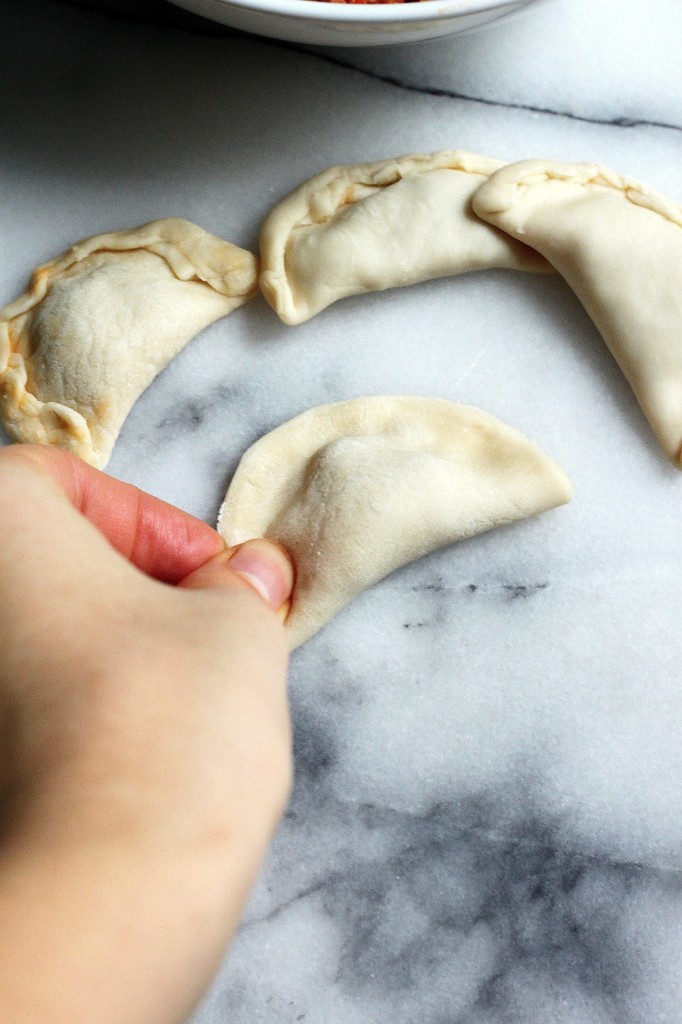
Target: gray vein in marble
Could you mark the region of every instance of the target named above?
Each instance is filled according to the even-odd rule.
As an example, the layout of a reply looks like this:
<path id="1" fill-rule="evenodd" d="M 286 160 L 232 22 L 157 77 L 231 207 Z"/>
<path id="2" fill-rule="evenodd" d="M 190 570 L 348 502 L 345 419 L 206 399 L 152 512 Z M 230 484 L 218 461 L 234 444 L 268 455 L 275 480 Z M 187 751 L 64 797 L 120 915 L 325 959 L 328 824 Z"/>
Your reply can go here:
<path id="1" fill-rule="evenodd" d="M 255 437 L 307 407 L 361 394 L 432 394 L 481 406 L 530 435 L 569 471 L 576 497 L 567 508 L 487 534 L 406 567 L 360 597 L 293 657 L 290 675 L 297 763 L 294 797 L 236 941 L 194 1024 L 652 1024 L 682 1024 L 682 738 L 679 620 L 682 592 L 679 535 L 680 477 L 661 457 L 627 385 L 578 301 L 561 281 L 498 272 L 348 299 L 295 330 L 285 328 L 260 299 L 208 328 L 171 363 L 130 412 L 109 471 L 213 522 L 233 467 Z M 282 194 L 324 166 L 453 144 L 514 159 L 538 151 L 566 159 L 594 158 L 679 195 L 679 136 L 667 130 L 628 130 L 405 91 L 261 40 L 236 36 L 228 42 L 122 24 L 37 1 L 11 7 L 2 37 L 4 194 L 0 282 L 8 300 L 21 288 L 31 267 L 79 237 L 175 211 L 246 247 L 254 244 L 263 215 Z M 679 118 L 668 101 L 657 105 L 651 53 L 634 48 L 626 66 L 642 74 L 627 106 L 618 85 L 592 99 L 590 80 L 572 93 L 576 110 Z M 472 89 L 519 101 L 558 104 L 578 73 L 539 85 L 547 60 L 517 89 L 509 56 L 506 79 L 483 64 Z M 467 91 L 466 74 L 436 80 L 412 50 L 384 58 L 378 71 Z M 423 62 L 468 51 L 455 43 L 424 52 Z M 584 46 L 604 81 L 601 43 Z"/>
<path id="2" fill-rule="evenodd" d="M 412 814 L 370 804 L 351 808 L 333 795 L 328 784 L 336 758 L 333 736 L 307 714 L 298 714 L 296 734 L 297 787 L 276 847 L 286 847 L 298 835 L 309 856 L 308 880 L 262 914 L 249 917 L 237 939 L 235 961 L 222 978 L 222 1012 L 263 1022 L 334 1019 L 328 1012 L 319 1017 L 316 1005 L 304 1006 L 296 1019 L 282 999 L 270 999 L 267 1012 L 250 1018 L 249 999 L 239 974 L 239 945 L 248 943 L 252 957 L 264 925 L 303 909 L 337 928 L 340 953 L 330 988 L 337 994 L 340 1021 L 345 1003 L 363 1005 L 367 1024 L 386 1019 L 396 1024 L 520 1024 L 565 1020 L 594 1024 L 644 1024 L 633 996 L 640 979 L 636 945 L 623 931 L 622 917 L 644 889 L 672 902 L 682 900 L 682 874 L 585 854 L 564 843 L 551 823 L 535 814 L 525 793 L 522 774 L 498 790 Z M 319 873 L 315 849 L 327 833 L 342 839 L 350 831 L 342 863 Z M 387 853 L 375 859 L 353 845 L 353 835 L 381 834 Z M 527 1008 L 542 1001 L 546 1015 L 527 1016 Z M 572 1006 L 575 1016 L 559 1016 L 560 1005 Z M 313 953 L 303 944 L 298 952 L 302 958 Z"/>
<path id="3" fill-rule="evenodd" d="M 647 127 L 682 131 L 682 124 L 626 116 L 604 119 L 539 105 L 508 102 L 453 90 L 413 84 L 405 80 L 365 68 L 320 49 L 267 38 L 259 38 L 263 44 L 316 57 L 321 61 L 352 71 L 372 80 L 379 81 L 399 89 L 439 98 L 462 100 L 500 109 L 510 109 L 554 116 L 585 123 L 613 127 L 634 128 Z M 118 4 L 114 8 L 82 0 L 50 0 L 50 2 L 75 7 L 119 20 L 161 28 L 170 28 L 209 36 L 250 38 L 244 34 L 175 9 L 173 18 L 164 10 L 154 8 L 146 13 L 139 14 L 132 8 Z"/>
<path id="4" fill-rule="evenodd" d="M 500 101 L 457 91 L 413 84 L 395 77 L 374 72 L 325 53 L 292 44 L 281 44 L 284 48 L 310 53 L 329 63 L 355 72 L 400 89 L 438 98 L 448 98 L 483 104 L 494 108 L 524 111 L 537 114 L 544 114 L 590 124 L 628 128 L 648 127 L 682 131 L 682 124 L 624 117 L 604 119 L 582 115 L 565 110 L 552 109 L 545 106 Z"/>
<path id="5" fill-rule="evenodd" d="M 454 590 L 469 596 L 490 597 L 494 600 L 506 603 L 519 599 L 528 600 L 548 588 L 550 584 L 548 580 L 533 582 L 501 582 L 477 584 L 472 582 L 456 588 L 450 587 L 445 584 L 442 577 L 437 577 L 436 582 L 414 586 L 411 588 L 414 593 L 421 594 L 430 599 L 429 605 L 421 610 L 421 616 L 403 622 L 403 629 L 420 629 L 442 625 L 446 622 L 445 602 L 451 600 Z"/>

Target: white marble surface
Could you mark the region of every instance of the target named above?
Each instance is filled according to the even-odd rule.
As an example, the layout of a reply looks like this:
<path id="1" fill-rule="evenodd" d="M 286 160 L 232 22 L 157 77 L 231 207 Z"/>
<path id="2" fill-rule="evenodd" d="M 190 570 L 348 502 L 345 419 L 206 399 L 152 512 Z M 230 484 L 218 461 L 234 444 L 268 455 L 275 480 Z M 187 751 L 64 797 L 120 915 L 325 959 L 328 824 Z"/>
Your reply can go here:
<path id="1" fill-rule="evenodd" d="M 296 329 L 283 326 L 261 300 L 209 328 L 174 361 L 137 403 L 124 428 L 108 470 L 212 521 L 242 450 L 261 433 L 307 407 L 359 394 L 427 393 L 478 405 L 529 434 L 567 469 L 576 489 L 570 506 L 441 552 L 402 570 L 366 594 L 292 658 L 291 693 L 295 721 L 297 781 L 291 804 L 236 941 L 193 1024 L 682 1024 L 682 772 L 680 475 L 666 462 L 622 377 L 581 307 L 560 280 L 495 272 L 344 301 Z M 4 3 L 0 50 L 0 303 L 20 292 L 32 267 L 79 237 L 167 215 L 182 215 L 239 244 L 255 247 L 259 222 L 274 201 L 306 177 L 331 164 L 456 146 L 511 160 L 531 156 L 598 160 L 682 200 L 682 68 L 675 53 L 681 30 L 679 0 L 621 3 L 553 0 L 514 20 L 470 35 L 411 48 L 311 53 L 244 37 L 146 24 L 40 0 Z"/>

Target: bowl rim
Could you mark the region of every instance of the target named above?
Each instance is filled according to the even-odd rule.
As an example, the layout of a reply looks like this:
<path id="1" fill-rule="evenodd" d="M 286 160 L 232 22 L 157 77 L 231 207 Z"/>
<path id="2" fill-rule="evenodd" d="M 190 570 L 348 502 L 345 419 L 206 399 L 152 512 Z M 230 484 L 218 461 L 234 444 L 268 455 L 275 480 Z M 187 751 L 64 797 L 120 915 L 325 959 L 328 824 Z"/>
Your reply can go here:
<path id="1" fill-rule="evenodd" d="M 265 15 L 280 15 L 308 21 L 331 21 L 351 24 L 384 23 L 405 23 L 429 21 L 481 13 L 507 7 L 525 6 L 533 0 L 459 0 L 418 0 L 414 3 L 338 3 L 327 0 L 209 0 L 216 7 L 229 7 L 238 8 Z"/>

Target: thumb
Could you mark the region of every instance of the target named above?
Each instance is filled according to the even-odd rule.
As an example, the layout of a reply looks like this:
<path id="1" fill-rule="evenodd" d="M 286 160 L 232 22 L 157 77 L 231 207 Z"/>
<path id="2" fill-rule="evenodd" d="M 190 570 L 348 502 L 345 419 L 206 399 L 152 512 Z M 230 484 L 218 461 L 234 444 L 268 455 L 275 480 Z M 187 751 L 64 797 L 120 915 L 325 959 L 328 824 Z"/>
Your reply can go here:
<path id="1" fill-rule="evenodd" d="M 293 563 L 283 548 L 276 543 L 263 539 L 254 539 L 220 553 L 214 556 L 180 582 L 179 587 L 191 589 L 205 589 L 238 585 L 247 587 L 256 592 L 269 608 L 275 611 L 283 621 L 289 609 L 295 576 Z"/>

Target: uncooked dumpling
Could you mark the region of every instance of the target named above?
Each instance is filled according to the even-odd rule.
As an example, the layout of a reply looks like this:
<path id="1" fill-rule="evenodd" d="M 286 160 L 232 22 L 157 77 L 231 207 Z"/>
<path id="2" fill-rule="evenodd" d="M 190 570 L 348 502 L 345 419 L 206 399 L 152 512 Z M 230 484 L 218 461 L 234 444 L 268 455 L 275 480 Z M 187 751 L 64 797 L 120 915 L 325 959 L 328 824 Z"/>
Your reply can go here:
<path id="1" fill-rule="evenodd" d="M 293 649 L 308 639 L 359 593 L 402 565 L 450 543 L 562 504 L 570 499 L 572 487 L 561 469 L 520 433 L 478 409 L 440 399 L 401 396 L 361 398 L 316 408 L 292 419 L 257 441 L 243 456 L 220 511 L 218 529 L 229 546 L 262 536 L 280 542 L 294 557 L 297 574 L 291 610 L 286 623 Z"/>
<path id="2" fill-rule="evenodd" d="M 260 241 L 262 268 L 260 284 L 265 297 L 286 324 L 301 323 L 340 298 L 360 293 L 374 291 L 479 269 L 494 267 L 527 270 L 551 270 L 538 254 L 478 220 L 471 211 L 471 197 L 479 185 L 502 164 L 496 160 L 460 151 L 446 151 L 428 155 L 412 155 L 380 162 L 330 168 L 303 184 L 275 207 L 263 224 Z"/>
<path id="3" fill-rule="evenodd" d="M 480 188 L 474 199 L 474 209 L 482 217 L 539 250 L 567 280 L 595 323 L 630 384 L 664 451 L 679 469 L 682 460 L 682 207 L 633 179 L 618 176 L 603 166 L 532 160 L 505 166 Z"/>
<path id="4" fill-rule="evenodd" d="M 242 303 L 258 288 L 255 256 L 181 219 L 166 219 L 129 230 L 84 239 L 55 260 L 37 269 L 25 294 L 0 311 L 0 416 L 9 434 L 17 441 L 51 444 L 70 450 L 94 466 L 104 467 L 123 422 L 135 400 L 173 356 L 198 332 Z"/>

